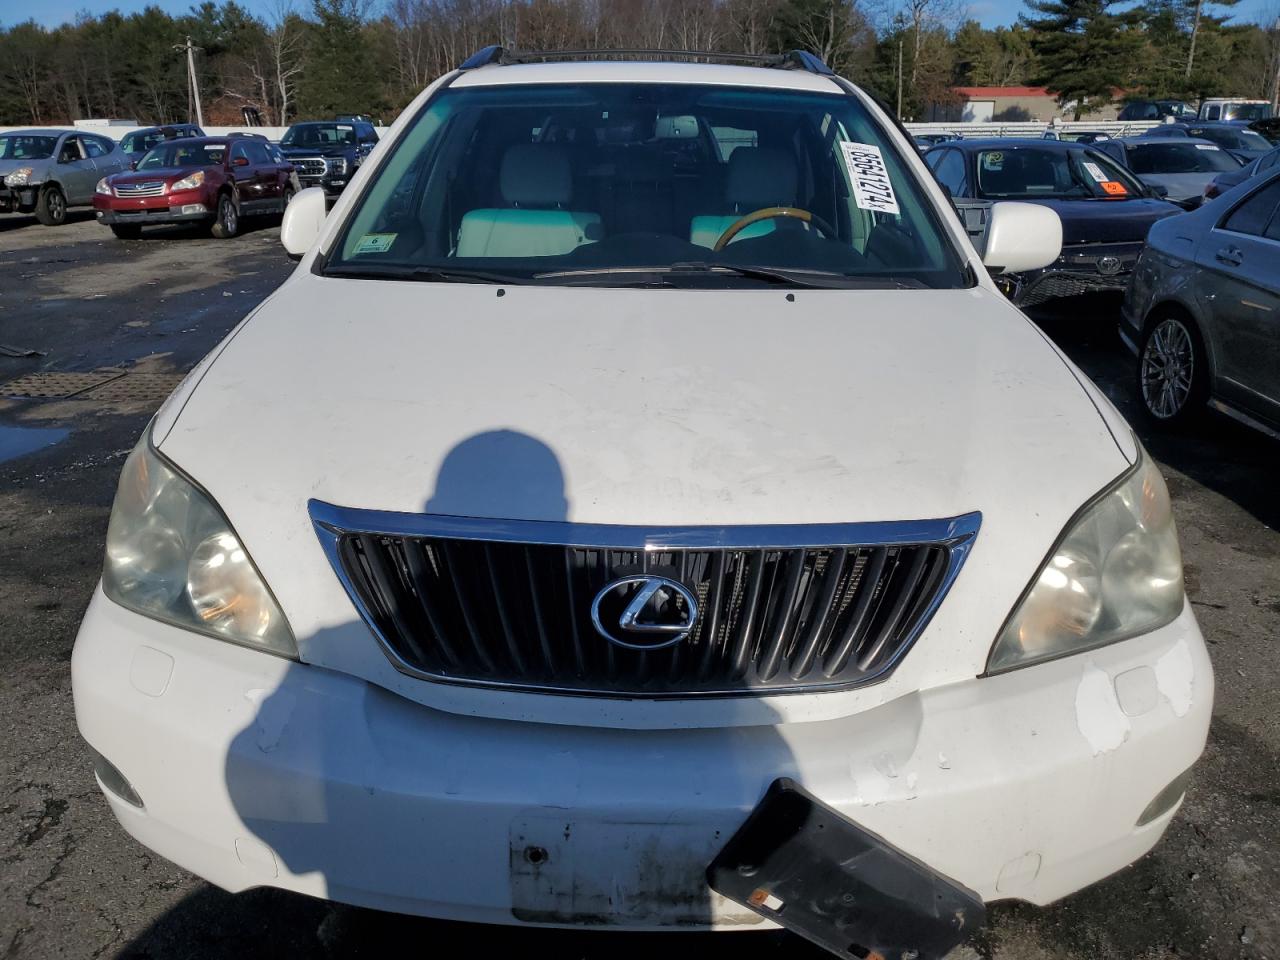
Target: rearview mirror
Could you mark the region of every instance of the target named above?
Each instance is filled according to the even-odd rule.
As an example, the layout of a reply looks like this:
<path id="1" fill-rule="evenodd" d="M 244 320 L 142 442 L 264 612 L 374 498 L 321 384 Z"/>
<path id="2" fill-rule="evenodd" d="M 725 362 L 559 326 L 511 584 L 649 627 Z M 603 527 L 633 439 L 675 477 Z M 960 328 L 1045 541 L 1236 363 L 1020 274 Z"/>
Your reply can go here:
<path id="1" fill-rule="evenodd" d="M 1014 273 L 1042 268 L 1054 262 L 1061 255 L 1062 239 L 1062 225 L 1058 214 L 1050 208 L 1036 204 L 1017 202 L 998 202 L 992 205 L 986 228 L 986 241 L 983 262 L 993 274 Z"/>
<path id="2" fill-rule="evenodd" d="M 327 206 L 324 190 L 320 187 L 310 187 L 299 192 L 289 203 L 284 212 L 281 228 L 281 242 L 291 259 L 298 260 L 309 250 L 319 237 L 323 229 Z"/>

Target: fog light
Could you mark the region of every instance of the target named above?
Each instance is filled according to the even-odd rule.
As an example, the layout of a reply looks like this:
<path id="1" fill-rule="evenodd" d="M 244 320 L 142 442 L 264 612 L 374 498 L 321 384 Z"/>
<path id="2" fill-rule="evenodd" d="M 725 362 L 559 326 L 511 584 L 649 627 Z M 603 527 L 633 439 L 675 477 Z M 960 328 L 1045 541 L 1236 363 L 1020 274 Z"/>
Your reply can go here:
<path id="1" fill-rule="evenodd" d="M 1163 789 L 1156 796 L 1148 805 L 1137 820 L 1136 826 L 1141 827 L 1150 823 L 1172 810 L 1184 796 L 1192 771 L 1189 769 L 1176 778 Z"/>
<path id="2" fill-rule="evenodd" d="M 124 776 L 113 764 L 91 747 L 90 751 L 94 760 L 94 771 L 102 786 L 116 796 L 139 809 L 143 809 L 144 805 L 141 798 Z"/>
<path id="3" fill-rule="evenodd" d="M 97 218 L 101 219 L 104 215 L 103 211 L 95 211 L 95 214 Z"/>
<path id="4" fill-rule="evenodd" d="M 189 204 L 183 206 L 180 211 L 184 214 L 202 214 L 207 212 L 206 207 L 202 204 Z"/>

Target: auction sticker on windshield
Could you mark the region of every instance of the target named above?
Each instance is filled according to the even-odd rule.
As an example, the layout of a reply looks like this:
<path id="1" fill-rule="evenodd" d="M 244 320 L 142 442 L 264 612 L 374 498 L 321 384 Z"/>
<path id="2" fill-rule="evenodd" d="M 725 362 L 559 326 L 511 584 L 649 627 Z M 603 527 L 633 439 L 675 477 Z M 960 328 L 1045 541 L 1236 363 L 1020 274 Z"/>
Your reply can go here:
<path id="1" fill-rule="evenodd" d="M 1108 181 L 1108 177 L 1100 167 L 1095 163 L 1086 160 L 1083 165 L 1092 177 L 1099 183 L 1104 183 Z"/>
<path id="2" fill-rule="evenodd" d="M 1100 185 L 1107 195 L 1118 196 L 1128 195 L 1128 191 L 1123 183 L 1116 181 L 1103 181 Z"/>
<path id="3" fill-rule="evenodd" d="M 383 253 L 389 251 L 398 235 L 394 233 L 371 233 L 365 235 L 357 242 L 354 252 L 355 254 L 372 253 Z"/>
<path id="4" fill-rule="evenodd" d="M 875 145 L 841 141 L 841 147 L 858 207 L 869 211 L 899 215 L 900 211 L 892 185 L 879 147 Z"/>

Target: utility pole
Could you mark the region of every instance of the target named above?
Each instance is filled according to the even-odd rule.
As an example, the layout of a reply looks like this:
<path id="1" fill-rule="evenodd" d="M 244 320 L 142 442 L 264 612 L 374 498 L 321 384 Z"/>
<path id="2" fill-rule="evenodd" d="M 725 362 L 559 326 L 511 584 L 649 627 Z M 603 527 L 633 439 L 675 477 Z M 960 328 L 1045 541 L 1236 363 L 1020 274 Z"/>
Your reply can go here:
<path id="1" fill-rule="evenodd" d="M 1185 76 L 1189 79 L 1192 73 L 1197 43 L 1197 39 L 1201 21 L 1202 4 L 1202 0 L 1197 0 L 1195 8 L 1194 20 L 1190 38 L 1189 51 L 1185 71 Z"/>
<path id="2" fill-rule="evenodd" d="M 902 117 L 903 68 L 903 42 L 900 38 L 898 46 L 897 95 L 897 117 L 900 121 Z"/>
<path id="3" fill-rule="evenodd" d="M 185 44 L 175 44 L 173 48 L 178 51 L 185 51 L 187 62 L 189 82 L 188 86 L 189 96 L 193 98 L 197 125 L 203 127 L 204 123 L 197 77 L 194 62 L 194 50 L 202 49 L 193 45 L 190 36 L 186 36 Z"/>

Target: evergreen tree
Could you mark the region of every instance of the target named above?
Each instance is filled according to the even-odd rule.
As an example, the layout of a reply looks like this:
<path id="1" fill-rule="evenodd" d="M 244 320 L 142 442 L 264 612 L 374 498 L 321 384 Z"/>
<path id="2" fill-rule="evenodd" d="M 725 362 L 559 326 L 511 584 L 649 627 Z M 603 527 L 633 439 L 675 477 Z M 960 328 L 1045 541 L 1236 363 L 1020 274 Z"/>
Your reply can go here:
<path id="1" fill-rule="evenodd" d="M 1024 17 L 1023 22 L 1031 34 L 1033 48 L 1038 58 L 1036 80 L 1056 95 L 1060 104 L 1073 106 L 1076 119 L 1094 107 L 1111 102 L 1117 89 L 1126 89 L 1132 84 L 1145 42 L 1140 27 L 1141 11 L 1116 11 L 1122 0 L 1027 0 L 1027 5 L 1040 17 Z"/>
<path id="2" fill-rule="evenodd" d="M 314 23 L 311 27 L 307 53 L 308 69 L 303 73 L 299 93 L 301 115 L 330 119 L 337 113 L 382 113 L 386 106 L 380 74 L 380 60 L 369 40 L 358 0 L 314 0 Z"/>

